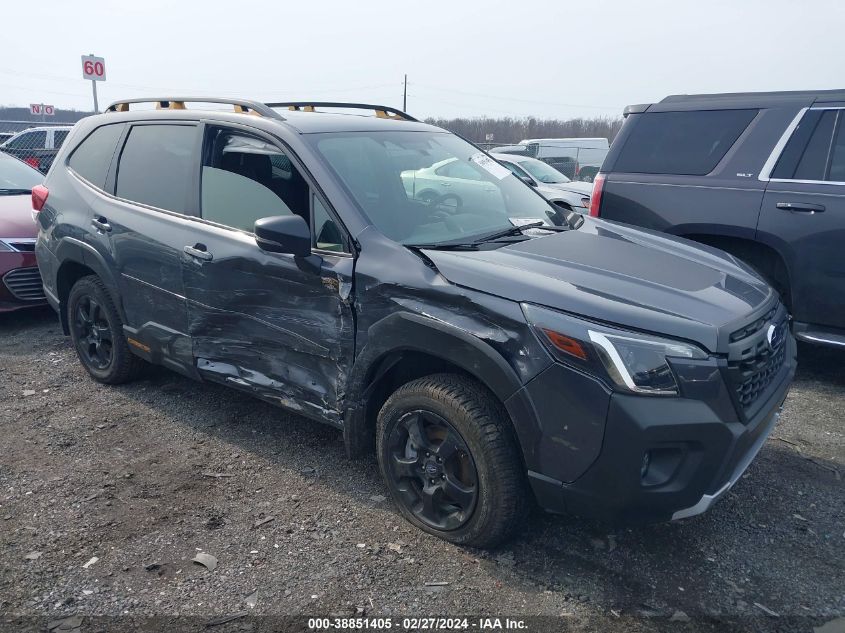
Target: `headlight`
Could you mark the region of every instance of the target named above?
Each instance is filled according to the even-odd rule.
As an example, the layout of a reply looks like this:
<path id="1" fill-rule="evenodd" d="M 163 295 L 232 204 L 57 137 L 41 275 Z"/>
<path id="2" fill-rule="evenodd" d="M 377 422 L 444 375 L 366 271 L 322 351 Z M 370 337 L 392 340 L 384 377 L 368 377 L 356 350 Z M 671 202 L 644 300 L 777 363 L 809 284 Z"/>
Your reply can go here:
<path id="1" fill-rule="evenodd" d="M 535 330 L 541 341 L 554 357 L 563 362 L 586 370 L 593 374 L 609 378 L 620 390 L 635 393 L 657 395 L 679 395 L 678 385 L 667 358 L 682 358 L 703 360 L 708 358 L 708 354 L 698 347 L 684 342 L 616 329 L 576 318 L 566 314 L 529 304 L 521 304 L 526 318 Z"/>

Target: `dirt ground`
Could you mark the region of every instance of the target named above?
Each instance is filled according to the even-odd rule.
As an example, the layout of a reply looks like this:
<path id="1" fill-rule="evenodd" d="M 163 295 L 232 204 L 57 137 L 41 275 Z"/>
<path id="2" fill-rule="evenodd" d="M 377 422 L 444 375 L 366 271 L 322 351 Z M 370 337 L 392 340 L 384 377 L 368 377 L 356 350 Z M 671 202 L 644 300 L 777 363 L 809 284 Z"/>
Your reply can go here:
<path id="1" fill-rule="evenodd" d="M 803 346 L 798 376 L 778 427 L 742 480 L 706 515 L 678 523 L 623 529 L 536 513 L 523 536 L 492 553 L 455 547 L 412 528 L 393 509 L 374 463 L 346 461 L 340 433 L 218 386 L 196 383 L 161 369 L 136 383 L 118 387 L 101 386 L 88 378 L 49 308 L 0 317 L 0 630 L 20 630 L 74 615 L 170 618 L 196 630 L 254 630 L 262 616 L 551 616 L 532 622 L 533 630 L 739 630 L 811 630 L 828 622 L 826 632 L 844 629 L 845 601 L 845 499 L 842 476 L 845 465 L 845 353 Z M 201 551 L 217 558 L 213 571 L 190 561 Z M 118 629 L 133 630 L 124 618 L 110 620 Z M 216 617 L 243 616 L 224 624 Z"/>

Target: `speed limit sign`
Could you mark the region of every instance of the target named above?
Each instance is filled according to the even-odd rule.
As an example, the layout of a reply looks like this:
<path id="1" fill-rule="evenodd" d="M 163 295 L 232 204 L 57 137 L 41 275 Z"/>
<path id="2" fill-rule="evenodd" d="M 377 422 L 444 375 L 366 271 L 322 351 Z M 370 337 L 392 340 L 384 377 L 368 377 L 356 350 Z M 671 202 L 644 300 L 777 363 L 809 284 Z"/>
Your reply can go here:
<path id="1" fill-rule="evenodd" d="M 84 55 L 81 57 L 82 63 L 83 79 L 95 81 L 106 81 L 106 74 L 104 58 L 90 55 Z"/>

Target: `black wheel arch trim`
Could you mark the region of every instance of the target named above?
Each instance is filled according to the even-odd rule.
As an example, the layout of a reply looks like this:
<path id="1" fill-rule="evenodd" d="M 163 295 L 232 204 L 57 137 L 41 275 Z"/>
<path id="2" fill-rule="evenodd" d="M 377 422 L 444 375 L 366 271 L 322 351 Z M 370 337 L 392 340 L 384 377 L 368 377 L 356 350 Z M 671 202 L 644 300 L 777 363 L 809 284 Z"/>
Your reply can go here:
<path id="1" fill-rule="evenodd" d="M 368 397 L 378 380 L 400 361 L 404 352 L 416 352 L 439 358 L 460 368 L 481 382 L 503 403 L 523 387 L 518 375 L 495 349 L 471 333 L 443 322 L 410 312 L 396 312 L 380 320 L 368 329 L 366 343 L 356 358 L 347 385 L 347 395 L 344 419 L 344 439 L 349 457 L 358 457 L 369 451 L 368 434 L 371 426 L 366 418 Z"/>
<path id="2" fill-rule="evenodd" d="M 65 311 L 66 303 L 66 298 L 62 298 L 59 293 L 58 282 L 58 274 L 64 264 L 70 262 L 84 266 L 92 270 L 103 282 L 112 294 L 113 299 L 121 318 L 125 321 L 125 315 L 121 301 L 119 301 L 118 284 L 114 274 L 101 254 L 92 246 L 72 237 L 63 237 L 59 241 L 54 253 L 57 263 L 56 274 L 57 278 L 53 281 L 56 294 L 61 301 L 59 309 L 63 329 L 65 334 L 69 334 Z"/>

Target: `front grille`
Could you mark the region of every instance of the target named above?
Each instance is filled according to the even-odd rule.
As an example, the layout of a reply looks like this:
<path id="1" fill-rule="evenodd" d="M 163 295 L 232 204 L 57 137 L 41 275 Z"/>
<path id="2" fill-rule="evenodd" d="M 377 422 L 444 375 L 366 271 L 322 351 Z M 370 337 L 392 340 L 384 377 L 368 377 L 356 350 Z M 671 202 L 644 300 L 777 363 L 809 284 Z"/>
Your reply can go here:
<path id="1" fill-rule="evenodd" d="M 746 411 L 751 408 L 761 395 L 765 392 L 784 364 L 786 351 L 786 343 L 781 343 L 779 347 L 774 350 L 770 350 L 766 341 L 760 344 L 765 349 L 760 349 L 756 355 L 746 360 L 729 364 L 729 368 L 734 376 L 735 389 L 739 403 Z"/>
<path id="2" fill-rule="evenodd" d="M 20 300 L 27 301 L 37 301 L 45 299 L 42 282 L 38 268 L 34 267 L 13 269 L 2 278 L 4 283 L 13 296 Z"/>
<path id="3" fill-rule="evenodd" d="M 756 333 L 772 320 L 776 313 L 778 308 L 777 304 L 761 317 L 732 333 L 729 339 L 731 343 L 750 337 Z"/>

